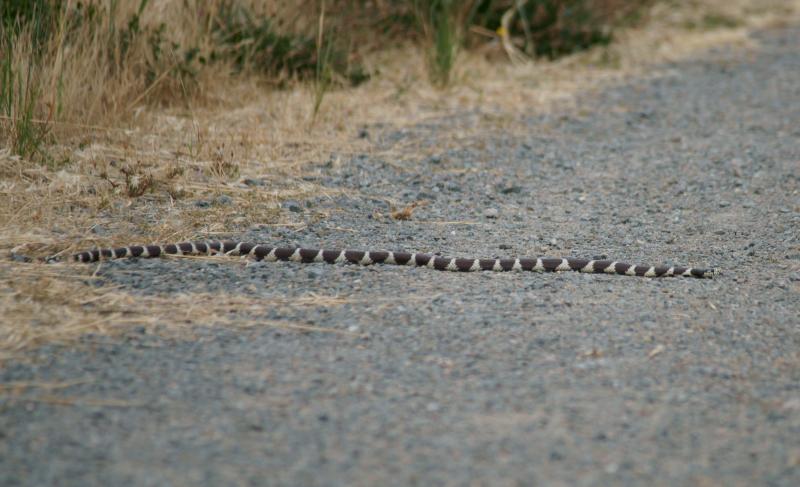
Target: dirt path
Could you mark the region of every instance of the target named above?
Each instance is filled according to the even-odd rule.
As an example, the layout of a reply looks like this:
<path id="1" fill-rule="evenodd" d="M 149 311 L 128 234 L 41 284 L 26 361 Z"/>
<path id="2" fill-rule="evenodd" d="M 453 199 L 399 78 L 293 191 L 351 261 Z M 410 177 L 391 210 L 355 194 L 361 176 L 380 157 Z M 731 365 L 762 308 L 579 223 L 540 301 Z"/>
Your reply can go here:
<path id="1" fill-rule="evenodd" d="M 510 273 L 445 274 L 424 269 L 169 260 L 116 262 L 100 267 L 102 285 L 118 285 L 144 299 L 174 299 L 176 318 L 192 300 L 195 307 L 238 298 L 246 302 L 226 326 L 196 326 L 176 338 L 138 328 L 119 339 L 87 337 L 77 347 L 44 346 L 0 371 L 0 485 L 612 485 L 800 485 L 800 28 L 787 28 L 755 35 L 760 47 L 755 53 L 720 49 L 697 61 L 664 67 L 655 77 L 588 96 L 568 111 L 523 119 L 525 136 L 488 134 L 441 151 L 414 169 L 405 161 L 361 157 L 323 164 L 308 177 L 332 187 L 349 189 L 348 196 L 288 204 L 287 215 L 308 224 L 295 229 L 255 228 L 243 238 L 278 244 L 436 251 L 455 256 L 570 255 L 718 267 L 723 273 L 715 280 L 631 278 L 605 275 Z M 443 126 L 481 124 L 498 114 L 470 113 L 401 131 L 367 127 L 365 134 L 382 146 L 437 146 L 436 132 Z M 390 219 L 388 201 L 428 200 L 407 223 Z M 242 330 L 236 321 L 259 324 Z"/>

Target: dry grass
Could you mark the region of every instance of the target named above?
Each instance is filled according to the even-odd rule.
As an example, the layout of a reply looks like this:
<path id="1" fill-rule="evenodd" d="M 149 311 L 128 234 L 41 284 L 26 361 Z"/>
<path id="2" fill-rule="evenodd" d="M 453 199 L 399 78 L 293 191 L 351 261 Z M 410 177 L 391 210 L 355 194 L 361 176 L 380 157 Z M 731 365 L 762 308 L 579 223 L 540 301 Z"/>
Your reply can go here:
<path id="1" fill-rule="evenodd" d="M 377 150 L 357 135 L 360 127 L 379 121 L 397 128 L 473 107 L 485 114 L 481 122 L 466 128 L 443 129 L 437 149 L 475 144 L 477 133 L 515 132 L 519 115 L 569 102 L 574 95 L 627 77 L 649 75 L 655 63 L 685 58 L 720 43 L 748 44 L 747 29 L 788 21 L 800 12 L 800 0 L 699 0 L 655 6 L 646 27 L 620 32 L 615 44 L 550 63 L 511 64 L 496 61 L 504 53 L 499 42 L 464 56 L 454 72 L 455 84 L 444 92 L 431 87 L 424 69 L 424 54 L 407 46 L 377 52 L 365 60 L 366 66 L 380 66 L 380 74 L 360 87 L 330 91 L 314 118 L 315 95 L 310 85 L 299 83 L 284 91 L 271 90 L 255 77 L 233 77 L 228 72 L 204 73 L 191 97 L 163 108 L 144 101 L 143 87 L 123 71 L 108 81 L 93 52 L 55 52 L 53 63 L 37 74 L 41 86 L 61 86 L 63 113 L 70 114 L 54 123 L 46 158 L 23 159 L 0 148 L 0 274 L 0 352 L 5 356 L 45 342 L 67 343 L 88 332 L 109 333 L 127 329 L 133 324 L 175 323 L 176 328 L 202 322 L 231 325 L 231 310 L 240 319 L 260 303 L 235 296 L 205 300 L 202 310 L 191 305 L 197 298 L 187 298 L 177 307 L 174 299 L 133 298 L 122 290 L 91 287 L 92 267 L 5 261 L 11 250 L 36 257 L 87 247 L 236 235 L 255 225 L 296 225 L 325 215 L 303 214 L 291 221 L 280 209 L 281 200 L 338 193 L 337 188 L 323 188 L 301 177 L 314 172 L 313 165 L 334 158 L 333 164 L 346 164 L 349 155 Z M 397 146 L 379 155 L 385 159 L 411 161 L 427 155 L 412 146 Z M 162 84 L 144 96 L 184 97 L 183 87 Z M 20 67 L 31 57 L 21 42 L 14 54 Z M 246 178 L 263 180 L 262 187 L 243 184 Z M 310 331 L 305 324 L 283 325 L 292 329 Z"/>
<path id="2" fill-rule="evenodd" d="M 136 327 L 173 336 L 186 337 L 196 326 L 220 326 L 242 328 L 274 328 L 307 333 L 329 333 L 358 339 L 361 333 L 298 322 L 264 319 L 264 298 L 256 295 L 249 296 L 240 292 L 233 294 L 210 294 L 198 293 L 163 296 L 134 296 L 117 287 L 92 285 L 96 267 L 78 264 L 63 264 L 47 265 L 0 262 L 0 307 L 3 311 L 3 323 L 0 327 L 0 362 L 11 357 L 16 352 L 44 343 L 70 343 L 75 337 L 88 334 L 105 335 L 124 333 Z M 273 297 L 269 299 L 270 310 L 304 307 L 373 306 L 396 303 L 397 299 L 375 296 L 328 296 L 311 293 L 303 296 L 285 297 Z M 223 260 L 233 265 L 242 265 L 235 259 L 210 257 L 204 259 Z M 408 297 L 408 301 L 428 299 Z"/>

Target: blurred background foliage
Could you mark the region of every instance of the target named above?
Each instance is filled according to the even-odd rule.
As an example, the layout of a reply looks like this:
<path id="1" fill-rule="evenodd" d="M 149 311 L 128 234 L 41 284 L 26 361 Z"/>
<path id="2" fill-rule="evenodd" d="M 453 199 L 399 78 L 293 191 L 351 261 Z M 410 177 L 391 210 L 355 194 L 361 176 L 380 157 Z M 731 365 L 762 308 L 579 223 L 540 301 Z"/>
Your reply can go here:
<path id="1" fill-rule="evenodd" d="M 55 119 L 97 123 L 141 103 L 171 104 L 200 97 L 204 82 L 221 72 L 228 76 L 256 76 L 277 90 L 295 82 L 311 82 L 316 92 L 315 113 L 327 89 L 361 84 L 380 71 L 380 66 L 365 67 L 364 57 L 383 51 L 400 56 L 400 47 L 423 50 L 430 82 L 442 88 L 451 83 L 459 52 L 484 50 L 488 45 L 512 61 L 556 58 L 611 41 L 616 27 L 637 22 L 641 11 L 652 0 L 262 0 L 0 0 L 0 128 L 14 152 L 31 156 L 48 137 L 49 122 Z"/>

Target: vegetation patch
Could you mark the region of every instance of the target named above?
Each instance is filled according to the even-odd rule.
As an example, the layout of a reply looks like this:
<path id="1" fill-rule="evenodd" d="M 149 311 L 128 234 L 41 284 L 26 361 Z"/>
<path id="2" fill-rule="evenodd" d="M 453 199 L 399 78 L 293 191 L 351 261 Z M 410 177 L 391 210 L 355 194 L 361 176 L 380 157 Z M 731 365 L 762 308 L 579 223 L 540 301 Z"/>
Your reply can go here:
<path id="1" fill-rule="evenodd" d="M 321 163 L 335 168 L 364 153 L 414 172 L 414 161 L 455 148 L 471 147 L 493 131 L 507 138 L 523 128 L 518 119 L 578 93 L 632 74 L 651 74 L 654 63 L 677 60 L 720 42 L 744 42 L 744 28 L 785 21 L 800 11 L 797 0 L 715 0 L 623 2 L 640 7 L 625 10 L 612 0 L 486 0 L 476 1 L 422 0 L 367 2 L 337 0 L 289 2 L 244 0 L 104 1 L 7 0 L 0 12 L 0 269 L 0 315 L 14 317 L 0 325 L 0 355 L 51 340 L 67 341 L 91 329 L 104 332 L 126 326 L 124 312 L 97 312 L 102 292 L 93 287 L 91 266 L 48 266 L 35 259 L 91 247 L 240 235 L 256 226 L 296 228 L 327 216 L 302 204 L 300 213 L 281 210 L 281 200 L 340 194 L 342 189 L 321 187 L 313 176 Z M 422 148 L 410 137 L 386 148 L 373 142 L 387 132 L 462 110 L 482 114 L 476 126 L 442 128 L 434 145 Z M 391 201 L 398 223 L 411 216 L 417 204 Z M 160 304 L 140 311 L 157 315 Z"/>

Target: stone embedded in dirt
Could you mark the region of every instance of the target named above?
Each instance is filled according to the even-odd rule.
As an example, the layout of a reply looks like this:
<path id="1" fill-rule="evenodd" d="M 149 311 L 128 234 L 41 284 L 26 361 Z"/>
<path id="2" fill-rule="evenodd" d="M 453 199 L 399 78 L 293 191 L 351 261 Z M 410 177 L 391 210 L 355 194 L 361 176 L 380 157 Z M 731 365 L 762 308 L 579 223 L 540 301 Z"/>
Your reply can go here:
<path id="1" fill-rule="evenodd" d="M 510 194 L 519 193 L 522 191 L 522 187 L 517 185 L 512 185 L 510 186 L 506 186 L 499 190 L 503 194 Z"/>
<path id="2" fill-rule="evenodd" d="M 282 207 L 287 209 L 291 212 L 298 213 L 302 212 L 302 209 L 300 205 L 295 201 L 287 201 L 282 203 Z"/>
<path id="3" fill-rule="evenodd" d="M 246 178 L 242 181 L 244 185 L 251 186 L 264 186 L 265 183 L 263 179 Z"/>

